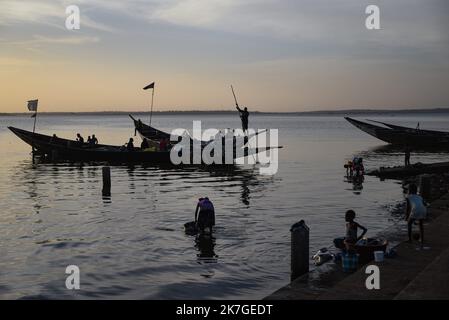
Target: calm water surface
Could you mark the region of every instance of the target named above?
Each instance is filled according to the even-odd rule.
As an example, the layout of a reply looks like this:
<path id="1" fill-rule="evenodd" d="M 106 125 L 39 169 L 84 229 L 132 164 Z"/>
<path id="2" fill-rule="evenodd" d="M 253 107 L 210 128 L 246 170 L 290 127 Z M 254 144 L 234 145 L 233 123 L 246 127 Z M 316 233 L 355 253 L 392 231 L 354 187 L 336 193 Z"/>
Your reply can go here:
<path id="1" fill-rule="evenodd" d="M 398 221 L 390 211 L 403 197 L 399 183 L 367 177 L 361 188 L 345 181 L 343 163 L 357 154 L 363 154 L 367 169 L 389 164 L 402 164 L 403 154 L 378 149 L 383 143 L 356 129 L 340 117 L 315 117 L 255 115 L 250 118 L 252 126 L 258 128 L 278 128 L 280 133 L 279 142 L 286 147 L 279 152 L 280 166 L 276 176 L 260 176 L 256 167 L 248 166 L 238 167 L 232 172 L 220 172 L 196 169 L 171 170 L 138 165 L 112 167 L 112 198 L 101 198 L 101 165 L 85 164 L 31 164 L 30 147 L 10 133 L 6 126 L 15 126 L 27 129 L 32 128 L 32 118 L 21 116 L 0 116 L 0 299 L 42 298 L 221 299 L 262 298 L 289 282 L 289 261 L 290 249 L 289 226 L 303 218 L 311 228 L 311 252 L 331 244 L 332 239 L 344 233 L 344 213 L 349 207 L 356 210 L 359 222 L 369 227 L 369 234 L 374 235 Z M 133 135 L 132 124 L 127 116 L 43 116 L 38 119 L 38 131 L 72 139 L 78 131 L 85 136 L 95 133 L 100 142 L 121 145 Z M 217 230 L 214 241 L 197 241 L 183 232 L 183 224 L 192 220 L 197 197 L 206 195 L 212 199 L 216 208 Z M 152 124 L 165 131 L 178 127 L 191 128 L 193 120 L 203 120 L 203 128 L 211 127 L 222 128 L 240 126 L 237 115 L 155 115 Z M 420 120 L 422 128 L 449 130 L 449 115 L 428 115 L 388 116 L 376 115 L 375 119 L 413 126 Z M 73 264 L 79 266 L 81 273 L 81 290 L 75 292 L 65 289 L 65 267 Z M 413 154 L 412 161 L 448 161 L 448 154 L 441 153 Z"/>

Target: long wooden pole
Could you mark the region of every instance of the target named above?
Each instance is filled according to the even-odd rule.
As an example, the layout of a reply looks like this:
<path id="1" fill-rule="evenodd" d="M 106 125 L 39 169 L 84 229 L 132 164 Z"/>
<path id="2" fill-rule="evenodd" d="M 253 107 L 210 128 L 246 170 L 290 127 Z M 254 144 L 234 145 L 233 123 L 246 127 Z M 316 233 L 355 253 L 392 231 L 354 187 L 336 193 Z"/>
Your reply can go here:
<path id="1" fill-rule="evenodd" d="M 34 115 L 34 122 L 33 129 L 33 133 L 35 133 L 36 122 L 37 116 L 37 108 Z"/>
<path id="2" fill-rule="evenodd" d="M 239 107 L 235 93 L 232 85 L 231 84 L 231 88 L 235 101 L 236 107 L 238 108 Z"/>

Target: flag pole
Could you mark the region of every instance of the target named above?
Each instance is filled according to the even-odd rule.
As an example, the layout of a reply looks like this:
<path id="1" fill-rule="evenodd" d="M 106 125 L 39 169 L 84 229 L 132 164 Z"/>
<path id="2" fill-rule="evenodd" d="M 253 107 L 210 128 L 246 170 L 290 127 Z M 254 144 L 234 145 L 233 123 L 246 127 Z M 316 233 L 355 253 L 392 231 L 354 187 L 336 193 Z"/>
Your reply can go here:
<path id="1" fill-rule="evenodd" d="M 33 129 L 33 133 L 35 133 L 36 124 L 37 116 L 37 108 L 34 115 L 34 122 Z"/>
<path id="2" fill-rule="evenodd" d="M 151 125 L 152 118 L 153 108 L 154 95 L 154 91 L 155 89 L 153 85 L 152 92 L 151 107 L 150 116 L 150 120 L 149 124 Z"/>

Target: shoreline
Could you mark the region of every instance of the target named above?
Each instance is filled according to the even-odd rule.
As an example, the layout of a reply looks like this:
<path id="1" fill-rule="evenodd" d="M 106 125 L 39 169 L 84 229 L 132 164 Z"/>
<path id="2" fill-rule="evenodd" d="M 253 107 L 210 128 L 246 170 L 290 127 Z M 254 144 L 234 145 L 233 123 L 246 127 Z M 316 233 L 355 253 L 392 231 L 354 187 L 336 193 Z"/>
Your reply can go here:
<path id="1" fill-rule="evenodd" d="M 449 194 L 446 181 L 439 184 L 434 182 L 427 218 L 424 229 L 425 238 L 424 247 L 429 249 L 420 250 L 418 242 L 408 243 L 406 222 L 399 223 L 376 235 L 388 239 L 389 243 L 389 248 L 393 248 L 398 255 L 393 258 L 386 258 L 382 263 L 372 262 L 360 267 L 353 273 L 347 274 L 342 271 L 340 266 L 332 262 L 320 266 L 283 287 L 264 298 L 264 300 L 359 300 L 380 299 L 384 300 L 429 299 L 449 299 L 449 237 L 447 237 L 447 228 L 449 224 Z M 365 282 L 368 275 L 365 271 L 367 265 L 375 265 L 379 267 L 381 288 L 377 290 L 368 290 L 365 286 Z M 418 226 L 413 226 L 413 233 L 417 232 Z M 436 191 L 439 196 L 434 196 Z"/>

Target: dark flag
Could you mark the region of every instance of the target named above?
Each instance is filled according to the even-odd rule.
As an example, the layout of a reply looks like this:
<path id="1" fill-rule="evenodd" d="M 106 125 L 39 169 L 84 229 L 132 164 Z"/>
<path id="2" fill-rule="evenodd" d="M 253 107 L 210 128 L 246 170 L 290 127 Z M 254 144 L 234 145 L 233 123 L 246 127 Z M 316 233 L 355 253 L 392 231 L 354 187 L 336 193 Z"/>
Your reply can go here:
<path id="1" fill-rule="evenodd" d="M 29 100 L 27 106 L 29 111 L 32 111 L 37 112 L 38 105 L 38 101 L 37 99 L 35 100 Z"/>
<path id="2" fill-rule="evenodd" d="M 155 83 L 154 82 L 150 84 L 143 88 L 143 90 L 147 90 L 153 88 L 154 90 Z"/>

